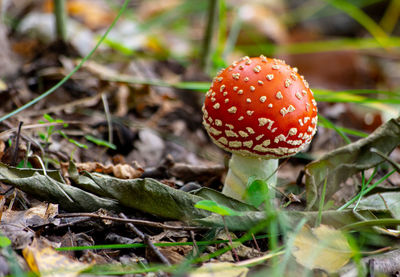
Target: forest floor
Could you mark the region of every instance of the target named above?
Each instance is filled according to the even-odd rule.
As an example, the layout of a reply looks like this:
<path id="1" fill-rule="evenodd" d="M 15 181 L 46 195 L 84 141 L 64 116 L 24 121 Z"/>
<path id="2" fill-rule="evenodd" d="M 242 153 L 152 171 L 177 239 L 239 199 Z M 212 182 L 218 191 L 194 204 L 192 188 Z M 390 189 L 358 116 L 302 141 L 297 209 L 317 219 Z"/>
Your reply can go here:
<path id="1" fill-rule="evenodd" d="M 177 275 L 200 276 L 263 276 L 268 273 L 278 276 L 323 275 L 333 271 L 348 276 L 377 271 L 389 274 L 400 270 L 399 265 L 387 266 L 399 260 L 398 243 L 400 176 L 399 60 L 399 25 L 381 22 L 369 30 L 345 11 L 351 5 L 372 21 L 385 16 L 392 7 L 386 0 L 360 7 L 353 3 L 335 9 L 323 1 L 315 1 L 318 12 L 303 3 L 299 6 L 272 1 L 268 4 L 241 1 L 235 9 L 229 1 L 221 1 L 218 30 L 236 37 L 233 43 L 230 35 L 213 37 L 216 48 L 203 58 L 206 37 L 208 8 L 206 4 L 192 4 L 188 1 L 133 1 L 94 54 L 82 61 L 117 16 L 122 1 L 67 1 L 69 35 L 67 44 L 54 39 L 52 1 L 22 1 L 3 4 L 4 22 L 0 24 L 0 204 L 1 211 L 0 238 L 0 275 L 28 276 L 28 272 L 52 276 L 103 275 L 152 276 Z M 262 54 L 284 59 L 306 77 L 314 91 L 320 115 L 318 130 L 311 144 L 301 153 L 280 161 L 278 187 L 271 212 L 228 198 L 221 193 L 230 155 L 213 144 L 202 124 L 201 106 L 216 71 L 245 55 L 258 56 Z M 226 217 L 195 208 L 193 204 L 205 198 L 241 213 Z M 386 32 L 385 41 L 373 36 L 377 31 Z M 317 252 L 315 245 L 329 245 Z M 35 103 L 18 110 L 31 100 Z M 46 93 L 46 98 L 34 100 Z M 277 236 L 271 239 L 271 229 Z"/>

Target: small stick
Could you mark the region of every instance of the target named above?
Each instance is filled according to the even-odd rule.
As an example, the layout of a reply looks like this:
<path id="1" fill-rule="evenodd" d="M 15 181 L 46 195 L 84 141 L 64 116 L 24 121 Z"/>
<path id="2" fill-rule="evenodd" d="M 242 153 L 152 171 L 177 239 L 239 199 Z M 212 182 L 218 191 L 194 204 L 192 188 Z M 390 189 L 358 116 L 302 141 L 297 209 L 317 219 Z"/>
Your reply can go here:
<path id="1" fill-rule="evenodd" d="M 258 244 L 256 239 L 253 233 L 251 234 L 253 239 L 253 240 L 255 244 L 255 246 L 258 252 L 261 253 L 261 251 Z"/>
<path id="2" fill-rule="evenodd" d="M 18 156 L 19 142 L 21 131 L 21 130 L 23 123 L 24 122 L 20 121 L 18 127 L 15 142 L 15 144 L 13 148 L 12 159 L 11 164 L 12 166 L 16 166 L 17 158 Z"/>
<path id="3" fill-rule="evenodd" d="M 139 225 L 143 225 L 157 228 L 175 230 L 183 230 L 188 231 L 195 230 L 210 229 L 206 227 L 186 226 L 177 226 L 167 225 L 162 223 L 143 220 L 125 218 L 121 218 L 108 216 L 99 215 L 94 213 L 69 213 L 67 214 L 59 214 L 54 217 L 59 218 L 82 217 L 88 217 L 101 219 L 106 220 L 110 220 L 118 222 L 129 223 L 133 223 Z"/>
<path id="4" fill-rule="evenodd" d="M 167 258 L 159 251 L 157 247 L 156 248 L 152 242 L 151 243 L 150 237 L 146 234 L 143 233 L 138 229 L 131 223 L 127 223 L 128 228 L 141 238 L 143 241 L 153 252 L 160 260 L 163 263 L 168 266 L 172 266 L 171 265 Z M 118 215 L 122 218 L 127 219 L 127 217 L 122 213 L 121 213 Z"/>
<path id="5" fill-rule="evenodd" d="M 228 229 L 227 224 L 226 226 L 225 216 L 222 216 L 223 221 L 225 229 L 226 232 L 232 249 L 231 249 L 234 256 L 236 260 L 236 262 L 239 262 L 240 261 L 236 251 L 233 245 L 232 239 Z"/>
<path id="6" fill-rule="evenodd" d="M 103 103 L 104 109 L 104 110 L 107 122 L 108 130 L 108 141 L 111 145 L 113 142 L 113 126 L 110 112 L 108 103 L 106 94 L 102 92 L 101 97 Z"/>
<path id="7" fill-rule="evenodd" d="M 198 246 L 195 239 L 195 235 L 193 231 L 191 230 L 190 229 L 189 233 L 193 243 L 193 255 L 196 256 L 200 254 Z"/>

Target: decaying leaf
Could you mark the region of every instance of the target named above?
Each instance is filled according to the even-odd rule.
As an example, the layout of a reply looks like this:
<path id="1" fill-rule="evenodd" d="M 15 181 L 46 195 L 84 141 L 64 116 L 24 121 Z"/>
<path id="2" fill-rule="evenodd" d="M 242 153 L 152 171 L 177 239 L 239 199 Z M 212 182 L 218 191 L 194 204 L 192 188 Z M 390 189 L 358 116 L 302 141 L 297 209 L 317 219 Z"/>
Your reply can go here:
<path id="1" fill-rule="evenodd" d="M 13 249 L 22 249 L 31 243 L 34 234 L 30 227 L 35 226 L 46 224 L 50 222 L 54 222 L 54 217 L 58 212 L 58 205 L 42 203 L 41 204 L 26 210 L 21 211 L 8 209 L 4 211 L 1 221 L 0 228 L 0 232 L 8 237 L 13 243 Z"/>
<path id="2" fill-rule="evenodd" d="M 295 249 L 294 249 L 293 254 L 297 262 L 307 268 L 312 269 L 316 268 L 325 270 L 329 272 L 335 272 L 345 265 L 351 258 L 353 254 L 348 243 L 345 235 L 340 231 L 326 225 L 321 225 L 316 228 L 311 228 L 304 226 L 299 233 L 295 235 L 294 244 Z"/>
<path id="3" fill-rule="evenodd" d="M 400 219 L 400 192 L 384 192 L 382 193 L 374 194 L 364 198 L 358 203 L 357 208 L 360 209 L 366 209 L 372 212 L 378 211 L 377 212 L 389 211 L 393 217 L 393 218 Z"/>
<path id="4" fill-rule="evenodd" d="M 60 276 L 67 277 L 72 277 L 77 276 L 82 270 L 87 269 L 90 265 L 75 261 L 63 255 L 56 251 L 43 239 L 34 239 L 31 245 L 25 248 L 22 252 L 25 259 L 30 269 L 35 273 L 39 275 L 46 276 L 56 277 Z"/>
<path id="5" fill-rule="evenodd" d="M 233 244 L 236 253 L 240 258 L 245 259 L 250 259 L 254 258 L 259 257 L 263 254 L 255 248 L 253 247 L 249 247 L 238 241 L 234 241 Z M 215 239 L 228 241 L 229 237 L 225 231 L 226 230 L 222 230 L 216 235 Z M 237 236 L 233 233 L 230 232 L 229 234 L 232 240 L 237 239 Z M 223 247 L 225 245 L 219 245 L 218 247 L 219 249 Z M 232 252 L 228 252 L 226 253 L 230 253 Z M 221 261 L 219 258 L 218 259 Z"/>
<path id="6" fill-rule="evenodd" d="M 6 146 L 4 142 L 5 141 L 0 140 L 0 161 L 2 157 L 3 157 L 5 148 L 6 148 Z"/>
<path id="7" fill-rule="evenodd" d="M 389 154 L 394 148 L 400 144 L 400 117 L 396 119 L 392 119 L 374 131 L 372 134 L 365 138 L 335 150 L 322 157 L 318 160 L 311 163 L 306 166 L 306 185 L 307 205 L 309 209 L 316 208 L 320 197 L 320 191 L 326 178 L 327 181 L 325 198 L 328 199 L 339 189 L 340 184 L 354 174 L 363 170 L 371 168 L 384 161 L 382 157 L 370 151 L 371 148 L 375 148 L 385 154 Z"/>
<path id="8" fill-rule="evenodd" d="M 76 168 L 80 171 L 96 172 L 100 173 L 109 174 L 113 174 L 115 177 L 123 179 L 132 179 L 140 177 L 144 171 L 141 167 L 135 168 L 130 165 L 126 164 L 106 165 L 104 165 L 98 162 L 88 162 L 84 163 L 76 163 Z"/>
<path id="9" fill-rule="evenodd" d="M 243 277 L 247 276 L 249 269 L 245 267 L 238 266 L 233 263 L 224 262 L 220 262 L 218 263 L 208 263 L 203 265 L 199 268 L 192 272 L 187 276 L 192 277 L 208 277 L 217 276 L 232 277 L 236 277 L 238 276 Z"/>
<path id="10" fill-rule="evenodd" d="M 178 245 L 176 246 L 164 247 L 160 247 L 159 250 L 168 260 L 171 264 L 178 264 L 184 261 L 186 256 L 192 251 L 193 247 L 194 246 L 188 245 Z M 154 254 L 151 250 L 146 249 L 146 257 L 151 261 L 158 261 L 157 257 Z M 185 242 L 188 240 L 186 239 L 182 239 L 178 241 L 181 242 Z M 164 242 L 162 241 L 153 241 L 153 243 L 156 242 Z"/>
<path id="11" fill-rule="evenodd" d="M 57 171 L 47 171 L 46 176 L 42 170 L 30 169 L 19 169 L 0 163 L 0 181 L 10 184 L 40 200 L 58 204 L 64 209 L 70 211 L 75 211 L 79 212 L 86 211 L 96 211 L 101 208 L 117 211 L 121 208 L 116 200 L 104 198 L 100 197 L 75 187 L 65 184 L 59 172 Z"/>

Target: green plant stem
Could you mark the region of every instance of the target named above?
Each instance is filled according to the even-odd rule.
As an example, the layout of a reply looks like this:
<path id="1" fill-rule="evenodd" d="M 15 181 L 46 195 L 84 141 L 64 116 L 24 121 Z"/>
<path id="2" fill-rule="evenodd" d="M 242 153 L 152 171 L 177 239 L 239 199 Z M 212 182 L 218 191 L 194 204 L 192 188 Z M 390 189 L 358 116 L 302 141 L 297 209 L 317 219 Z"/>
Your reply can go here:
<path id="1" fill-rule="evenodd" d="M 390 4 L 387 7 L 385 13 L 380 22 L 380 25 L 384 31 L 385 31 L 389 34 L 392 33 L 397 23 L 400 16 L 400 1 L 398 0 L 391 0 Z"/>
<path id="2" fill-rule="evenodd" d="M 204 35 L 203 42 L 201 57 L 201 64 L 200 64 L 203 71 L 208 72 L 210 66 L 210 62 L 211 54 L 213 46 L 213 41 L 215 30 L 217 30 L 216 26 L 216 20 L 218 9 L 218 4 L 219 0 L 208 0 L 208 4 L 207 23 L 206 30 Z"/>
<path id="3" fill-rule="evenodd" d="M 231 24 L 229 33 L 225 43 L 224 50 L 222 54 L 222 60 L 226 60 L 228 55 L 234 50 L 236 42 L 240 32 L 242 24 L 242 21 L 239 15 L 238 9 L 236 8 L 234 12 L 234 16 L 232 24 Z"/>
<path id="4" fill-rule="evenodd" d="M 122 249 L 129 248 L 133 249 L 138 248 L 144 248 L 148 246 L 143 243 L 135 243 L 133 244 L 120 244 L 102 245 L 84 246 L 62 247 L 57 248 L 54 250 L 61 251 L 76 251 L 89 250 L 112 249 Z M 192 242 L 165 242 L 163 243 L 154 243 L 155 246 L 160 247 L 185 246 L 189 245 L 192 246 L 195 244 Z M 196 241 L 197 246 L 206 246 L 211 245 L 228 243 L 230 240 L 214 240 L 210 241 Z M 232 242 L 239 242 L 241 243 L 252 239 L 252 235 L 245 238 L 247 239 L 232 239 Z M 257 235 L 255 239 L 264 239 L 270 237 L 267 235 Z"/>
<path id="5" fill-rule="evenodd" d="M 346 225 L 341 228 L 341 230 L 347 230 L 358 229 L 368 227 L 378 226 L 393 225 L 400 225 L 400 219 L 386 218 L 384 219 L 380 219 L 370 220 L 359 222 L 354 223 Z"/>
<path id="6" fill-rule="evenodd" d="M 109 27 L 93 49 L 92 49 L 88 55 L 84 57 L 81 61 L 72 71 L 53 87 L 36 98 L 25 104 L 19 108 L 8 114 L 0 118 L 0 122 L 1 122 L 11 117 L 29 107 L 33 105 L 46 97 L 55 91 L 64 84 L 67 80 L 71 78 L 71 76 L 77 72 L 82 66 L 93 54 L 98 48 L 107 36 L 127 7 L 131 0 L 125 0 L 119 12 Z"/>
<path id="7" fill-rule="evenodd" d="M 388 37 L 384 30 L 366 14 L 359 8 L 348 1 L 344 0 L 324 0 L 337 9 L 341 10 L 346 13 L 365 28 L 376 40 L 382 47 L 387 48 L 387 39 Z"/>
<path id="8" fill-rule="evenodd" d="M 66 5 L 66 1 L 64 0 L 54 0 L 54 11 L 56 30 L 56 36 L 58 40 L 65 42 L 67 39 L 67 26 L 66 22 L 67 20 Z"/>
<path id="9" fill-rule="evenodd" d="M 329 128 L 331 128 L 337 132 L 343 139 L 348 145 L 349 143 L 350 145 L 351 141 L 347 135 L 340 129 L 334 124 L 326 118 L 323 116 L 319 114 L 319 115 L 318 119 L 323 122 L 323 126 L 325 126 Z"/>

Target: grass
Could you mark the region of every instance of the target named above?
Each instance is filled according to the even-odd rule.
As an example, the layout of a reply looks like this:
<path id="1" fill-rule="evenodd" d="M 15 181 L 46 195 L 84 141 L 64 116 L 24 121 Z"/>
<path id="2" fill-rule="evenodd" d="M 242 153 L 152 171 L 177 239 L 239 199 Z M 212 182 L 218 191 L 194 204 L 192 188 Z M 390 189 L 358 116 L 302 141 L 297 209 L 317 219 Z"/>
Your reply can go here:
<path id="1" fill-rule="evenodd" d="M 382 47 L 387 49 L 388 47 L 387 41 L 389 37 L 384 30 L 361 9 L 350 2 L 345 0 L 323 0 L 325 1 L 334 7 L 344 12 L 364 27 Z"/>
<path id="2" fill-rule="evenodd" d="M 355 202 L 362 198 L 362 197 L 375 188 L 384 181 L 388 179 L 392 174 L 396 172 L 396 170 L 392 170 L 377 181 L 373 184 L 367 188 L 366 188 L 369 184 L 373 178 L 374 174 L 369 178 L 367 182 L 362 184 L 362 190 L 355 196 L 353 198 L 337 209 L 339 211 L 343 210 L 346 208 L 347 208 Z M 364 181 L 365 181 L 364 177 L 363 180 Z"/>

